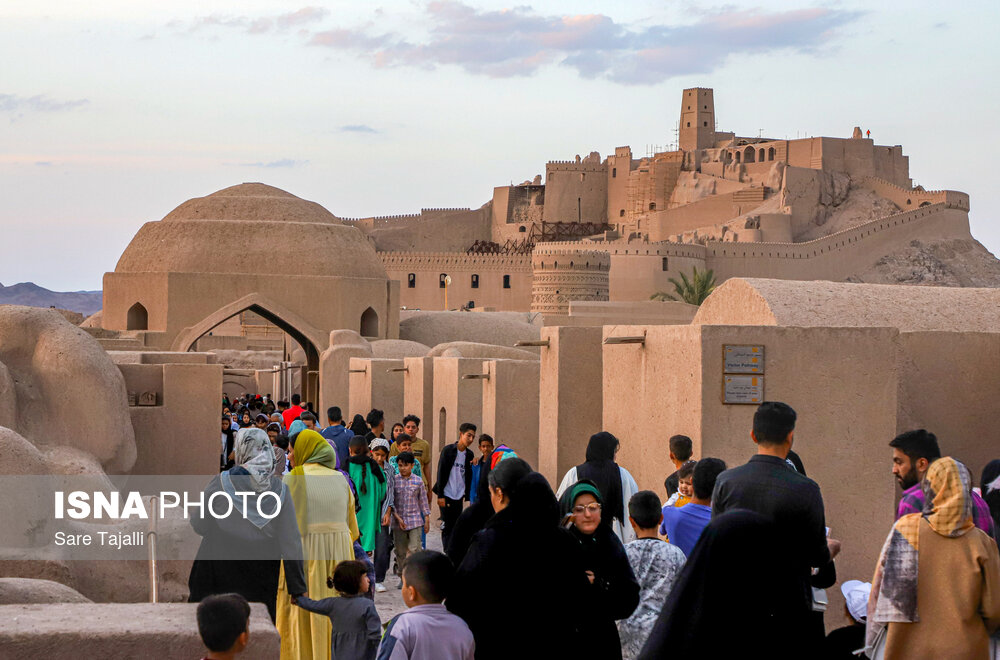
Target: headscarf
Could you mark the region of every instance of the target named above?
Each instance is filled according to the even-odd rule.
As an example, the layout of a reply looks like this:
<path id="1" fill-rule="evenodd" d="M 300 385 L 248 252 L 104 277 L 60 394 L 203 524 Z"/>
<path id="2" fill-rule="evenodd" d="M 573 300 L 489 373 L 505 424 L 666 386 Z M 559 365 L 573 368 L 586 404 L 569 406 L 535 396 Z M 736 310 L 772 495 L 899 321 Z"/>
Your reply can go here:
<path id="1" fill-rule="evenodd" d="M 296 436 L 296 435 L 304 430 L 307 430 L 307 428 L 302 420 L 296 419 L 291 424 L 289 427 L 288 435 L 290 439 Z"/>
<path id="2" fill-rule="evenodd" d="M 989 507 L 991 515 L 994 521 L 994 528 L 1000 537 L 1000 459 L 989 462 L 983 470 L 980 482 L 982 493 L 982 497 L 987 503 Z"/>
<path id="3" fill-rule="evenodd" d="M 612 519 L 617 519 L 622 526 L 626 525 L 620 469 L 614 459 L 620 441 L 610 433 L 602 431 L 591 436 L 586 453 L 586 462 L 577 467 L 577 480 L 590 480 L 599 490 L 603 499 L 602 521 L 612 525 Z"/>
<path id="4" fill-rule="evenodd" d="M 359 492 L 364 496 L 368 493 L 365 465 L 369 465 L 369 470 L 380 483 L 385 483 L 385 476 L 381 468 L 375 460 L 367 453 L 359 455 L 350 455 L 347 462 L 351 464 L 359 465 L 361 470 L 360 484 L 357 484 Z M 383 443 L 386 440 L 382 439 Z"/>
<path id="5" fill-rule="evenodd" d="M 506 459 L 518 457 L 517 453 L 509 447 L 504 444 L 500 444 L 493 451 L 489 459 L 489 470 L 495 469 L 500 462 Z"/>
<path id="6" fill-rule="evenodd" d="M 602 512 L 604 505 L 602 494 L 595 484 L 589 480 L 581 480 L 574 484 L 564 492 L 560 502 L 560 508 L 562 516 L 566 518 L 572 514 L 576 498 L 583 494 L 590 493 L 602 506 Z"/>
<path id="7" fill-rule="evenodd" d="M 872 583 L 872 591 L 869 603 L 869 644 L 873 640 L 880 627 L 891 622 L 911 623 L 919 621 L 917 595 L 920 521 L 926 520 L 932 531 L 946 537 L 959 537 L 974 529 L 972 514 L 971 478 L 968 470 L 963 464 L 951 457 L 943 457 L 931 464 L 922 482 L 925 499 L 923 512 L 904 515 L 894 525 L 883 547 Z"/>
<path id="8" fill-rule="evenodd" d="M 365 421 L 364 417 L 357 413 L 353 418 L 349 428 L 353 432 L 355 436 L 363 437 L 368 434 L 370 430 Z"/>
<path id="9" fill-rule="evenodd" d="M 389 441 L 383 438 L 376 438 L 371 441 L 369 446 L 369 450 L 372 451 L 377 448 L 383 448 L 387 453 L 390 449 Z"/>
<path id="10" fill-rule="evenodd" d="M 305 472 L 303 466 L 308 463 L 316 463 L 336 471 L 338 466 L 336 453 L 323 436 L 309 428 L 299 432 L 294 441 L 294 460 L 296 464 L 286 477 L 295 505 L 295 513 L 300 530 L 305 530 L 307 525 Z"/>
<path id="11" fill-rule="evenodd" d="M 734 657 L 800 657 L 802 651 L 794 637 L 793 622 L 801 619 L 802 598 L 801 587 L 774 523 L 756 512 L 738 509 L 713 517 L 700 536 L 675 583 L 639 656 L 641 660 L 666 657 L 702 657 L 711 658 Z"/>
<path id="12" fill-rule="evenodd" d="M 250 477 L 251 486 L 255 492 L 259 493 L 264 491 L 269 485 L 271 475 L 275 465 L 275 454 L 269 438 L 264 430 L 257 428 L 245 428 L 239 430 L 236 435 L 234 454 L 234 462 L 236 466 L 243 468 Z"/>

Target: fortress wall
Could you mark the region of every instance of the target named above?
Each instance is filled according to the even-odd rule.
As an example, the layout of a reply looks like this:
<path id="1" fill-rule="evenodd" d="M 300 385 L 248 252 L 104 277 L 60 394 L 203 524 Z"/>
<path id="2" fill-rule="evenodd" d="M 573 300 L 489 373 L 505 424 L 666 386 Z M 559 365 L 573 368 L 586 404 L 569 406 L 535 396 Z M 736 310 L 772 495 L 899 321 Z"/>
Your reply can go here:
<path id="1" fill-rule="evenodd" d="M 969 195 L 958 191 L 941 190 L 921 191 L 901 187 L 881 178 L 869 175 L 851 183 L 857 186 L 871 190 L 880 196 L 893 202 L 902 210 L 906 211 L 937 203 L 945 203 L 957 208 L 969 209 Z"/>
<path id="2" fill-rule="evenodd" d="M 623 223 L 628 210 L 628 184 L 633 167 L 632 153 L 630 147 L 617 147 L 614 155 L 608 156 L 607 169 L 608 184 L 607 222 L 613 225 Z"/>
<path id="3" fill-rule="evenodd" d="M 551 162 L 546 164 L 546 180 L 544 218 L 545 222 L 606 222 L 607 216 L 608 182 L 604 165 L 599 162 Z"/>
<path id="4" fill-rule="evenodd" d="M 748 202 L 736 199 L 745 196 L 739 191 L 712 196 L 686 205 L 648 214 L 648 231 L 650 241 L 661 241 L 670 236 L 710 225 L 717 225 L 743 214 L 751 211 L 763 203 L 763 199 Z M 770 164 L 763 164 L 766 170 L 770 169 Z"/>
<path id="5" fill-rule="evenodd" d="M 426 209 L 419 215 L 386 217 L 377 219 L 367 233 L 370 239 L 374 241 L 377 250 L 384 251 L 465 251 L 475 240 L 489 240 L 491 234 L 492 204 L 488 203 L 479 209 L 454 209 L 444 210 Z"/>
<path id="6" fill-rule="evenodd" d="M 452 283 L 447 292 L 448 308 L 457 309 L 471 301 L 478 307 L 492 307 L 499 311 L 527 311 L 531 303 L 532 272 L 530 255 L 472 255 L 463 253 L 381 252 L 379 256 L 390 278 L 399 282 L 400 292 L 400 304 L 408 309 L 445 310 L 445 289 L 440 287 L 440 274 L 452 276 Z M 473 275 L 477 275 L 479 280 L 478 288 L 473 288 Z M 509 276 L 510 288 L 504 288 L 504 276 Z M 414 274 L 414 287 L 409 286 L 409 274 Z"/>
<path id="7" fill-rule="evenodd" d="M 651 211 L 662 210 L 668 207 L 682 169 L 682 152 L 667 152 L 650 159 L 630 173 L 627 185 L 627 193 L 626 218 L 631 228 L 637 228 L 638 216 L 643 216 Z"/>
<path id="8" fill-rule="evenodd" d="M 788 244 L 758 243 L 734 243 L 706 242 L 706 265 L 714 270 L 717 281 L 721 282 L 730 277 L 764 277 L 780 279 L 813 280 L 817 279 L 842 280 L 870 266 L 880 258 L 916 239 L 937 240 L 944 238 L 968 238 L 970 233 L 967 213 L 962 209 L 937 204 L 886 217 L 809 242 Z"/>
<path id="9" fill-rule="evenodd" d="M 529 186 L 508 186 L 494 188 L 494 200 L 492 216 L 491 240 L 501 244 L 509 240 L 517 240 L 525 238 L 532 224 L 542 222 L 545 202 L 545 185 L 533 185 Z"/>

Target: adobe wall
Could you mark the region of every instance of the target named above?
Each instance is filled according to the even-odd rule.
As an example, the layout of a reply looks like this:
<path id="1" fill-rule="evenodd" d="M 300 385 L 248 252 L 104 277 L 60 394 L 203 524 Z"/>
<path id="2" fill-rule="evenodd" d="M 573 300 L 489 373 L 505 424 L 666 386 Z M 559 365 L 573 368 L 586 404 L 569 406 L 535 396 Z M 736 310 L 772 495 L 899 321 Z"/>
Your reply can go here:
<path id="1" fill-rule="evenodd" d="M 418 435 L 429 442 L 433 442 L 435 425 L 433 394 L 433 368 L 434 358 L 420 357 L 409 357 L 403 359 L 404 365 L 403 380 L 404 398 L 403 402 L 404 414 L 416 414 L 421 420 Z"/>
<path id="2" fill-rule="evenodd" d="M 940 332 L 926 331 L 902 333 L 899 338 L 900 349 L 897 433 L 924 427 L 936 434 L 943 454 L 953 456 L 968 465 L 977 486 L 984 465 L 1000 455 L 1000 433 L 996 421 L 1000 408 L 996 396 L 1000 389 L 1000 324 L 995 324 L 992 332 Z M 955 386 L 956 378 L 960 379 L 960 386 Z"/>
<path id="3" fill-rule="evenodd" d="M 458 429 L 461 423 L 470 422 L 476 425 L 478 430 L 482 428 L 482 378 L 464 379 L 465 375 L 481 375 L 484 360 L 480 358 L 435 357 L 433 371 L 433 395 L 434 425 L 432 438 L 424 435 L 424 439 L 432 443 L 432 473 L 430 481 L 432 485 L 436 476 L 437 460 L 443 447 L 458 440 Z"/>
<path id="4" fill-rule="evenodd" d="M 605 166 L 601 163 L 599 154 L 595 152 L 580 162 L 566 161 L 553 161 L 546 164 L 544 220 L 548 222 L 581 222 L 604 223 L 607 217 L 608 183 Z"/>
<path id="5" fill-rule="evenodd" d="M 538 462 L 532 465 L 548 479 L 553 488 L 557 487 L 568 469 L 583 462 L 589 437 L 603 427 L 603 377 L 601 344 L 603 332 L 602 327 L 547 327 L 542 329 L 541 339 L 549 341 L 548 346 L 541 347 L 541 360 L 539 366 L 539 389 L 546 394 L 540 398 L 538 410 Z"/>
<path id="6" fill-rule="evenodd" d="M 831 535 L 845 543 L 837 561 L 839 580 L 869 578 L 894 517 L 896 486 L 890 473 L 891 455 L 886 445 L 896 433 L 898 378 L 897 359 L 898 331 L 887 328 L 789 328 L 742 326 L 630 326 L 604 329 L 604 336 L 646 335 L 645 344 L 604 345 L 604 427 L 623 441 L 617 461 L 631 471 L 641 488 L 651 488 L 664 497 L 663 479 L 674 470 L 668 459 L 667 439 L 674 433 L 685 433 L 694 439 L 696 458 L 711 456 L 722 458 L 731 468 L 744 463 L 756 450 L 749 435 L 755 406 L 722 404 L 722 353 L 724 344 L 765 345 L 765 399 L 788 402 L 799 413 L 794 446 L 808 473 L 822 488 Z M 831 613 L 841 611 L 843 601 L 837 588 L 828 589 Z"/>
<path id="7" fill-rule="evenodd" d="M 490 238 L 493 213 L 492 204 L 488 203 L 478 209 L 459 208 L 451 209 L 422 209 L 421 213 L 367 218 L 347 218 L 341 220 L 346 224 L 357 227 L 365 233 L 379 251 L 463 251 L 477 240 L 486 240 Z"/>
<path id="8" fill-rule="evenodd" d="M 569 302 L 569 315 L 553 314 L 543 315 L 543 326 L 587 327 L 622 324 L 630 325 L 637 324 L 689 324 L 697 312 L 698 307 L 677 301 L 647 301 L 612 302 L 576 301 Z"/>
<path id="9" fill-rule="evenodd" d="M 627 227 L 631 230 L 641 231 L 639 224 L 641 217 L 650 212 L 668 208 L 669 203 L 682 169 L 683 151 L 657 153 L 652 159 L 643 159 L 629 175 L 627 186 L 627 198 L 626 215 Z M 617 221 L 612 217 L 612 221 L 622 222 L 620 217 Z"/>
<path id="10" fill-rule="evenodd" d="M 452 282 L 447 291 L 448 309 L 458 309 L 472 301 L 479 307 L 492 307 L 500 311 L 526 311 L 531 305 L 531 261 L 528 255 L 468 254 L 463 253 L 380 252 L 379 256 L 391 280 L 399 282 L 400 304 L 408 309 L 445 310 L 445 289 L 440 286 L 440 275 L 451 275 Z M 474 288 L 474 276 L 478 278 L 478 286 Z M 505 288 L 505 276 L 509 284 L 509 288 Z"/>
<path id="11" fill-rule="evenodd" d="M 871 190 L 880 196 L 893 202 L 903 211 L 907 211 L 938 203 L 944 203 L 951 207 L 969 209 L 969 195 L 958 191 L 942 190 L 925 191 L 903 188 L 888 181 L 875 176 L 868 176 L 852 181 L 852 185 Z"/>
<path id="12" fill-rule="evenodd" d="M 537 469 L 539 462 L 539 362 L 501 359 L 484 361 L 481 372 L 488 377 L 482 380 L 482 424 L 478 434 L 486 433 L 492 436 L 496 444 L 504 443 L 513 448 L 519 456 Z"/>
<path id="13" fill-rule="evenodd" d="M 616 147 L 614 154 L 608 156 L 606 166 L 608 180 L 607 185 L 608 193 L 607 200 L 607 223 L 613 225 L 620 225 L 627 214 L 628 204 L 628 185 L 630 174 L 638 161 L 633 161 L 630 146 Z"/>
<path id="14" fill-rule="evenodd" d="M 130 399 L 129 412 L 136 438 L 137 458 L 130 474 L 214 475 L 218 473 L 219 435 L 219 409 L 223 388 L 223 367 L 217 364 L 171 363 L 150 364 L 118 363 L 118 368 L 123 374 Z M 143 392 L 155 395 L 155 406 L 139 405 Z"/>
<path id="15" fill-rule="evenodd" d="M 350 410 L 350 380 L 349 376 L 350 362 L 352 358 L 372 358 L 372 345 L 353 330 L 341 330 L 330 333 L 329 346 L 320 356 L 319 368 L 320 374 L 320 386 L 318 411 L 322 417 L 329 407 L 336 406 L 345 411 Z M 327 422 L 323 418 L 322 423 Z"/>
<path id="16" fill-rule="evenodd" d="M 763 187 L 757 186 L 734 192 L 716 195 L 685 205 L 649 214 L 645 223 L 639 225 L 638 230 L 648 232 L 650 242 L 656 242 L 666 240 L 671 236 L 710 225 L 720 224 L 759 207 L 764 202 L 765 192 Z"/>
<path id="17" fill-rule="evenodd" d="M 789 244 L 706 242 L 706 266 L 714 271 L 717 281 L 721 282 L 731 277 L 757 277 L 799 280 L 842 280 L 870 266 L 884 256 L 917 240 L 938 241 L 953 238 L 971 238 L 967 211 L 942 204 L 933 205 L 875 220 L 813 241 Z M 614 279 L 614 262 L 612 268 L 612 283 Z"/>
<path id="18" fill-rule="evenodd" d="M 5 658 L 45 658 L 49 660 L 76 660 L 82 657 L 105 658 L 201 658 L 207 653 L 199 635 L 196 617 L 197 603 L 130 603 L 126 604 L 90 603 L 53 603 L 45 604 L 0 605 L 0 655 Z M 249 622 L 250 640 L 247 649 L 239 656 L 248 660 L 277 658 L 280 652 L 280 637 L 263 603 L 252 603 Z"/>
<path id="19" fill-rule="evenodd" d="M 403 376 L 404 360 L 398 359 L 356 358 L 350 358 L 350 374 L 349 408 L 344 411 L 345 418 L 358 414 L 365 416 L 374 408 L 382 410 L 385 416 L 387 435 L 394 423 L 402 420 L 404 412 L 404 381 Z"/>
<path id="20" fill-rule="evenodd" d="M 545 185 L 530 185 L 504 186 L 494 188 L 492 215 L 492 241 L 502 244 L 509 240 L 518 240 L 524 238 L 532 225 L 542 221 L 545 201 Z"/>

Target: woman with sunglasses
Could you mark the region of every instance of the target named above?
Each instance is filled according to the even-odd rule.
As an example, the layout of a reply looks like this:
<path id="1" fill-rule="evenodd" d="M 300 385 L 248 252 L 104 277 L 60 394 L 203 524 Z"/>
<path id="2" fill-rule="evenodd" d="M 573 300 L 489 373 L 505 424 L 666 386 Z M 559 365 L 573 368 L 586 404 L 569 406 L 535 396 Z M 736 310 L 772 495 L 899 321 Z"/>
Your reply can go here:
<path id="1" fill-rule="evenodd" d="M 622 658 L 622 652 L 616 621 L 629 617 L 639 604 L 640 588 L 632 570 L 622 542 L 606 521 L 602 521 L 603 496 L 595 483 L 586 479 L 575 483 L 565 491 L 560 503 L 565 524 L 578 544 L 589 586 L 588 600 L 593 618 L 588 624 L 587 647 L 595 658 Z"/>

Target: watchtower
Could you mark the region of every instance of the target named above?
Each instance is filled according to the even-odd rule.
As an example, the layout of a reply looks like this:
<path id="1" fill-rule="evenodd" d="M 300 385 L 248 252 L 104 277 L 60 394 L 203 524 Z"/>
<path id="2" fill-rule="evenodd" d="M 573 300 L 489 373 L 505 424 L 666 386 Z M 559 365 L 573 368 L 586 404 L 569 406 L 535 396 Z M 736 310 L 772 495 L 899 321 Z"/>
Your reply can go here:
<path id="1" fill-rule="evenodd" d="M 709 88 L 690 88 L 683 91 L 681 108 L 679 138 L 679 149 L 686 151 L 691 151 L 713 147 L 715 140 L 715 115 L 713 90 Z"/>

